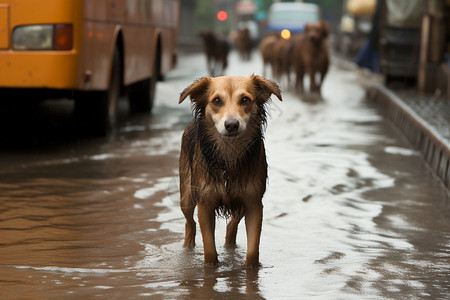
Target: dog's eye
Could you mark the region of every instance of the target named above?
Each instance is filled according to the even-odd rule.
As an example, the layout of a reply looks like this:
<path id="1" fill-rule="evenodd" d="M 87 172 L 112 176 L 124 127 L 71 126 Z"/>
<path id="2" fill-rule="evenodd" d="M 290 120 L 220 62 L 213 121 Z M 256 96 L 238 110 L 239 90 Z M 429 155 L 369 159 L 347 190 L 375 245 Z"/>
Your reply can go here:
<path id="1" fill-rule="evenodd" d="M 241 100 L 241 105 L 246 105 L 250 104 L 251 100 L 247 97 L 243 97 Z"/>
<path id="2" fill-rule="evenodd" d="M 216 106 L 221 106 L 222 104 L 222 100 L 219 98 L 217 97 L 212 100 L 212 104 Z"/>

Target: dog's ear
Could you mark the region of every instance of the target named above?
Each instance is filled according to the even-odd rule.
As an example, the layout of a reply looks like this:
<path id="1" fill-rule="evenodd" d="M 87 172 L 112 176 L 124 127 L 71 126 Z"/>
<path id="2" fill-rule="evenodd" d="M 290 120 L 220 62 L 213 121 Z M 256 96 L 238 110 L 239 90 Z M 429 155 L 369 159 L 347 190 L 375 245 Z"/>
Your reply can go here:
<path id="1" fill-rule="evenodd" d="M 322 29 L 322 33 L 324 38 L 326 38 L 328 36 L 329 32 L 329 27 L 326 21 L 322 21 L 321 23 Z"/>
<path id="2" fill-rule="evenodd" d="M 203 77 L 196 80 L 189 86 L 184 89 L 180 95 L 179 101 L 178 104 L 182 103 L 189 95 L 192 102 L 196 102 L 200 101 L 203 97 L 205 97 L 207 91 L 210 85 L 211 79 L 210 77 Z"/>
<path id="3" fill-rule="evenodd" d="M 265 103 L 269 98 L 273 93 L 281 102 L 282 100 L 281 91 L 277 83 L 273 81 L 257 75 L 252 74 L 251 77 L 254 83 L 257 93 L 261 93 L 261 97 Z"/>

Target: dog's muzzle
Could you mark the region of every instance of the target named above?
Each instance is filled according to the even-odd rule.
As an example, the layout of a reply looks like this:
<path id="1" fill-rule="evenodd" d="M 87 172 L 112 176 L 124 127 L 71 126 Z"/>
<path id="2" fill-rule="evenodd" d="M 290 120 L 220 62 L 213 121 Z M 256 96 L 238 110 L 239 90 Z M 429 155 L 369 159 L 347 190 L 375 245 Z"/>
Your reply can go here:
<path id="1" fill-rule="evenodd" d="M 224 126 L 226 130 L 226 136 L 235 136 L 238 134 L 239 126 L 239 121 L 235 120 L 227 120 L 226 122 L 225 120 Z"/>

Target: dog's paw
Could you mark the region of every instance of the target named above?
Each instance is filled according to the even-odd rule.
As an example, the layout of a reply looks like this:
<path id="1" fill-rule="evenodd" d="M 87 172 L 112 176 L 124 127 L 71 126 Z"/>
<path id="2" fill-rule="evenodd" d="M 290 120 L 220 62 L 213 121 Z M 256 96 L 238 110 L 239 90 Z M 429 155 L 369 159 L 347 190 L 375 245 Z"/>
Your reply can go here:
<path id="1" fill-rule="evenodd" d="M 195 241 L 193 240 L 185 240 L 184 244 L 183 245 L 184 248 L 194 248 L 195 246 Z"/>
<path id="2" fill-rule="evenodd" d="M 208 262 L 205 258 L 204 264 L 210 266 L 217 266 L 219 264 L 219 260 L 217 258 L 214 260 L 208 260 Z"/>
<path id="3" fill-rule="evenodd" d="M 243 269 L 251 270 L 255 270 L 260 268 L 262 265 L 258 262 L 250 264 L 247 263 L 247 262 L 243 265 Z"/>

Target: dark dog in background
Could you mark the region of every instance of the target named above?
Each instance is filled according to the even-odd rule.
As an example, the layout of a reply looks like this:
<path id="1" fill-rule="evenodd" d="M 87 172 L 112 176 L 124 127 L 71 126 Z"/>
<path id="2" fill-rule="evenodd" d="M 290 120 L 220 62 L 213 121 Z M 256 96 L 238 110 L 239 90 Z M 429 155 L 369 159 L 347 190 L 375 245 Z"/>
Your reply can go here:
<path id="1" fill-rule="evenodd" d="M 236 32 L 236 36 L 234 40 L 237 49 L 240 55 L 241 59 L 245 61 L 249 61 L 251 58 L 252 45 L 252 41 L 249 29 L 247 27 L 243 27 Z"/>
<path id="2" fill-rule="evenodd" d="M 259 248 L 263 211 L 262 198 L 266 188 L 267 166 L 263 135 L 263 131 L 266 120 L 265 104 L 273 93 L 281 100 L 281 93 L 276 83 L 259 76 L 253 75 L 249 77 L 225 76 L 215 78 L 205 77 L 198 79 L 181 93 L 179 103 L 189 96 L 194 105 L 194 118 L 183 133 L 179 165 L 180 169 L 180 205 L 186 219 L 184 247 L 191 247 L 195 245 L 196 224 L 193 218 L 195 207 L 198 206 L 197 214 L 203 240 L 205 263 L 217 263 L 218 259 L 215 244 L 215 213 L 231 217 L 227 225 L 225 246 L 232 247 L 236 245 L 236 236 L 239 222 L 245 216 L 247 236 L 247 253 L 245 266 L 259 266 Z"/>
<path id="3" fill-rule="evenodd" d="M 207 62 L 207 67 L 208 71 L 211 76 L 222 75 L 227 67 L 228 65 L 228 55 L 230 48 L 227 38 L 220 35 L 216 33 L 209 31 L 205 31 L 200 34 L 203 40 L 204 51 L 206 56 Z"/>
<path id="4" fill-rule="evenodd" d="M 329 28 L 326 22 L 322 21 L 323 22 L 310 23 L 306 25 L 304 33 L 293 38 L 293 62 L 296 75 L 296 88 L 300 93 L 304 93 L 303 80 L 305 73 L 309 75 L 310 81 L 310 93 L 315 93 L 320 95 L 321 91 L 321 87 L 329 67 L 329 56 L 327 42 L 327 37 L 329 32 Z M 317 80 L 316 75 L 319 74 L 319 79 Z"/>

